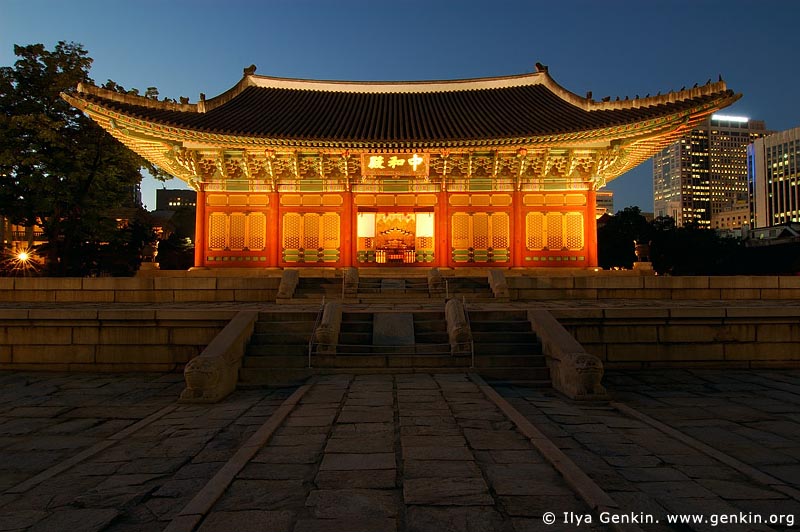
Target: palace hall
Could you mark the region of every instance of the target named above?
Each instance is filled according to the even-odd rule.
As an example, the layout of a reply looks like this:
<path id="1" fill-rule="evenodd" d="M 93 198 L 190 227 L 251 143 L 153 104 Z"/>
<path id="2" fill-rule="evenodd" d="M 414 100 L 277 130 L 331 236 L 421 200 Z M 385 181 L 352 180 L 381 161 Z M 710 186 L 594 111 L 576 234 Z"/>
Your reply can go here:
<path id="1" fill-rule="evenodd" d="M 197 190 L 195 267 L 350 267 L 433 266 L 457 268 L 467 266 L 591 268 L 597 266 L 596 195 L 600 188 L 673 142 L 716 111 L 740 98 L 721 81 L 655 96 L 596 101 L 570 92 L 555 82 L 544 65 L 538 65 L 535 73 L 489 78 L 440 81 L 387 82 L 323 81 L 256 76 L 254 66 L 245 69 L 243 78 L 231 89 L 209 100 L 202 94 L 196 103 L 153 100 L 83 84 L 62 96 L 135 152 Z"/>

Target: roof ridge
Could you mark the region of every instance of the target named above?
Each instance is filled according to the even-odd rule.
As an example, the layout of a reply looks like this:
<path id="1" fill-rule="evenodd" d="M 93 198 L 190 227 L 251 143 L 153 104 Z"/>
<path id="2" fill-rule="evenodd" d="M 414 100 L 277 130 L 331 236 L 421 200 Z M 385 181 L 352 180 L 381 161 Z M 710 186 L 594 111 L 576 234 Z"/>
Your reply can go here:
<path id="1" fill-rule="evenodd" d="M 197 104 L 184 103 L 184 98 L 180 103 L 169 101 L 161 101 L 132 94 L 118 92 L 100 87 L 88 82 L 79 82 L 76 89 L 78 93 L 83 93 L 113 101 L 155 109 L 173 111 L 197 112 L 198 108 Z"/>

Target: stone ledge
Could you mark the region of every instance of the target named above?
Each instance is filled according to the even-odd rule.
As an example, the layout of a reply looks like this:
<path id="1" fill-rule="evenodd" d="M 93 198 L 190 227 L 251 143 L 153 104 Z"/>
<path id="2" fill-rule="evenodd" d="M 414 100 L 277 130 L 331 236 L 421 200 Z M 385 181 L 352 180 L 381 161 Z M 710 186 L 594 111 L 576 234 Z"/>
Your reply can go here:
<path id="1" fill-rule="evenodd" d="M 229 395 L 236 387 L 239 371 L 248 341 L 253 333 L 258 315 L 258 311 L 240 311 L 236 315 L 200 354 L 189 362 L 184 371 L 186 386 L 180 397 L 180 402 L 203 403 L 214 403 Z"/>
<path id="2" fill-rule="evenodd" d="M 573 399 L 582 400 L 607 399 L 606 391 L 601 383 L 603 375 L 603 364 L 599 358 L 587 352 L 561 324 L 547 310 L 528 310 L 528 318 L 534 330 L 541 340 L 543 349 L 550 371 L 553 387 Z"/>

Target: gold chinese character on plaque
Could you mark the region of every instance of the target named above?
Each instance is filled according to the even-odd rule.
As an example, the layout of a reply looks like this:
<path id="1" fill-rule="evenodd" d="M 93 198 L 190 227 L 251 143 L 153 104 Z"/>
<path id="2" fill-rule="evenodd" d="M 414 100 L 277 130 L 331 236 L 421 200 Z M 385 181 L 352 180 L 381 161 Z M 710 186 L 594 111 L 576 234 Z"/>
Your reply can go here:
<path id="1" fill-rule="evenodd" d="M 375 169 L 384 169 L 384 156 L 370 156 L 368 166 L 368 168 Z"/>
<path id="2" fill-rule="evenodd" d="M 397 166 L 402 166 L 406 163 L 405 159 L 401 159 L 396 156 L 392 156 L 389 160 L 388 162 L 388 166 L 393 169 L 399 167 Z"/>
<path id="3" fill-rule="evenodd" d="M 409 165 L 412 166 L 413 170 L 416 171 L 418 166 L 423 163 L 425 159 L 421 157 L 417 154 L 415 153 L 412 157 L 408 159 Z"/>
<path id="4" fill-rule="evenodd" d="M 393 153 L 390 152 L 381 154 L 367 153 L 362 153 L 362 169 L 363 175 L 378 176 L 391 176 L 396 178 L 405 177 L 427 177 L 428 167 L 429 155 L 425 153 L 401 153 L 397 152 Z"/>

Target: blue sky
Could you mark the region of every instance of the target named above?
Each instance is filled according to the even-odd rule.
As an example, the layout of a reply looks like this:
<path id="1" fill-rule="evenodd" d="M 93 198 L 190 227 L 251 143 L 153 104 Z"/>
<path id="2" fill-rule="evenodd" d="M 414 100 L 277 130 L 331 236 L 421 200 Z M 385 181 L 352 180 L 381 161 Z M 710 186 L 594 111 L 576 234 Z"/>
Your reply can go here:
<path id="1" fill-rule="evenodd" d="M 318 79 L 387 80 L 448 79 L 517 74 L 532 71 L 537 61 L 549 66 L 551 75 L 564 87 L 580 95 L 591 89 L 594 97 L 657 94 L 723 76 L 730 87 L 745 96 L 726 112 L 765 120 L 769 129 L 782 130 L 800 125 L 798 50 L 796 25 L 800 17 L 800 2 L 792 0 L 739 1 L 669 0 L 447 1 L 207 0 L 140 2 L 99 0 L 0 0 L 0 66 L 14 64 L 13 44 L 42 43 L 51 48 L 58 40 L 81 42 L 94 60 L 91 75 L 98 84 L 110 79 L 128 88 L 158 87 L 161 97 L 189 96 L 195 102 L 201 91 L 211 97 L 231 88 L 241 77 L 243 67 L 256 64 L 259 74 Z M 611 183 L 617 211 L 631 204 L 652 211 L 652 162 L 647 162 Z M 157 185 L 152 182 L 143 184 L 143 201 L 152 208 Z M 177 188 L 180 182 L 173 180 L 165 185 Z"/>

